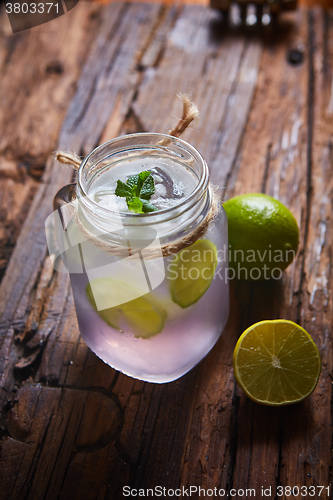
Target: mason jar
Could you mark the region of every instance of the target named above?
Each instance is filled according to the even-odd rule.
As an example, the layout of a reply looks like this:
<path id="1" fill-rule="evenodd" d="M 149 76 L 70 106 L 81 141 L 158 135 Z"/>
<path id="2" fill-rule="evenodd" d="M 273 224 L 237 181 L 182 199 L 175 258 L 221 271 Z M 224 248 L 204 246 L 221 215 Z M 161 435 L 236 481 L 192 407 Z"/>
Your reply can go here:
<path id="1" fill-rule="evenodd" d="M 152 133 L 139 133 L 118 137 L 96 148 L 82 162 L 78 171 L 77 182 L 61 189 L 55 197 L 55 210 L 45 223 L 49 249 L 69 272 L 81 335 L 92 351 L 111 367 L 134 378 L 157 383 L 171 382 L 191 370 L 211 349 L 220 337 L 228 317 L 229 297 L 227 274 L 227 255 L 228 247 L 227 220 L 216 188 L 210 185 L 208 167 L 200 153 L 186 141 L 168 135 Z M 141 172 L 150 172 L 154 180 L 154 192 L 149 201 L 154 207 L 153 211 L 137 214 L 129 210 L 125 199 L 114 194 L 119 178 L 124 183 Z"/>

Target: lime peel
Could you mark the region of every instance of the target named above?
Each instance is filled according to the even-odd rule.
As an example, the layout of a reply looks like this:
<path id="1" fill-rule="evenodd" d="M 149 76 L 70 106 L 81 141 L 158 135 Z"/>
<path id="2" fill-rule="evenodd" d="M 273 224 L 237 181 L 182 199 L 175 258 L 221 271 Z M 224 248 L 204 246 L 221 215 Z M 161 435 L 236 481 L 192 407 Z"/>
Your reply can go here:
<path id="1" fill-rule="evenodd" d="M 297 222 L 290 210 L 278 200 L 263 193 L 249 193 L 236 196 L 222 203 L 228 219 L 228 231 L 230 251 L 230 267 L 235 269 L 239 278 L 252 279 L 268 279 L 277 275 L 275 270 L 282 271 L 294 260 L 299 244 L 299 230 Z"/>

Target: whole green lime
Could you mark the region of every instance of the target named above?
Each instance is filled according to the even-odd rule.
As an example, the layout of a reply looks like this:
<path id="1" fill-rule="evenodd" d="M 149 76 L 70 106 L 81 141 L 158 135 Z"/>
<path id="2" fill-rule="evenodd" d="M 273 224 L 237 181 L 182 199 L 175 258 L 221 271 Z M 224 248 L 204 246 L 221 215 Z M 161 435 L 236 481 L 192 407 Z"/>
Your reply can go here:
<path id="1" fill-rule="evenodd" d="M 269 279 L 274 278 L 279 279 L 283 270 L 291 263 L 296 254 L 299 242 L 299 230 L 296 220 L 288 208 L 279 201 L 265 194 L 250 193 L 237 196 L 227 201 L 223 204 L 228 220 L 229 248 L 229 267 L 234 270 L 233 277 L 241 279 Z"/>

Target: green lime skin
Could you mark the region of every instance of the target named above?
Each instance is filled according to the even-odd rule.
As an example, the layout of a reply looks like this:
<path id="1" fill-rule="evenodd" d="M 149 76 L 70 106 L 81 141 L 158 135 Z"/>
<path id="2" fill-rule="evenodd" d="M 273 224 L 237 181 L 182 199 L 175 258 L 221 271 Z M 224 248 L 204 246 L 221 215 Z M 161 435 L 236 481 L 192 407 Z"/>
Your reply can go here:
<path id="1" fill-rule="evenodd" d="M 228 220 L 229 252 L 229 267 L 236 269 L 245 268 L 249 271 L 255 267 L 260 280 L 266 278 L 266 271 L 270 272 L 275 269 L 284 270 L 292 261 L 297 252 L 299 241 L 299 230 L 297 222 L 288 208 L 279 201 L 269 195 L 258 193 L 250 193 L 237 196 L 227 201 L 223 204 Z"/>

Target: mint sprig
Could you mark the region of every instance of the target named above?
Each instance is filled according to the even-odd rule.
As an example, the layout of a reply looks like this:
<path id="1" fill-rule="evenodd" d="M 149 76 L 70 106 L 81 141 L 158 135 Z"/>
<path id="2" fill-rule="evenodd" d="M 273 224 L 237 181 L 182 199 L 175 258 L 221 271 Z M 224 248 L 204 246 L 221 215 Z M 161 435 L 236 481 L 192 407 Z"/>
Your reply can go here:
<path id="1" fill-rule="evenodd" d="M 129 210 L 135 213 L 145 213 L 155 211 L 158 209 L 148 201 L 155 192 L 155 186 L 153 177 L 150 171 L 143 171 L 138 174 L 133 175 L 128 177 L 126 183 L 120 180 L 117 180 L 117 186 L 115 192 L 116 196 L 121 197 L 125 197 Z"/>

